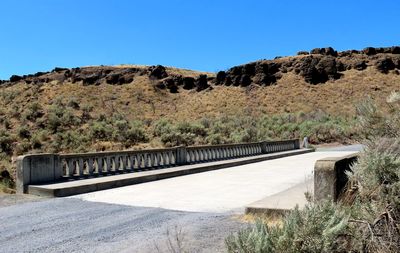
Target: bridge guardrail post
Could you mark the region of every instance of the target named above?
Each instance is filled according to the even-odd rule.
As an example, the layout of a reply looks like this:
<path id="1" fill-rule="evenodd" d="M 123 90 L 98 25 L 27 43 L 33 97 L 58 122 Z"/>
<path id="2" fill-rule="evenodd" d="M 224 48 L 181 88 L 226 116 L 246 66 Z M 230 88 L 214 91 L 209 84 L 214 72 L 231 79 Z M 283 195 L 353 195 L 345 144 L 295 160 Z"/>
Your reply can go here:
<path id="1" fill-rule="evenodd" d="M 263 142 L 260 142 L 261 149 L 261 153 L 264 154 L 268 153 L 267 148 L 267 142 L 265 141 L 261 141 Z"/>
<path id="2" fill-rule="evenodd" d="M 187 164 L 187 151 L 186 146 L 178 146 L 180 147 L 176 147 L 176 164 L 179 165 L 183 165 Z"/>
<path id="3" fill-rule="evenodd" d="M 38 154 L 36 155 L 27 155 L 18 157 L 16 162 L 17 170 L 17 180 L 16 187 L 18 193 L 27 193 L 27 185 L 32 184 L 50 182 L 56 181 L 62 178 L 62 168 L 60 165 L 60 159 L 58 154 Z"/>

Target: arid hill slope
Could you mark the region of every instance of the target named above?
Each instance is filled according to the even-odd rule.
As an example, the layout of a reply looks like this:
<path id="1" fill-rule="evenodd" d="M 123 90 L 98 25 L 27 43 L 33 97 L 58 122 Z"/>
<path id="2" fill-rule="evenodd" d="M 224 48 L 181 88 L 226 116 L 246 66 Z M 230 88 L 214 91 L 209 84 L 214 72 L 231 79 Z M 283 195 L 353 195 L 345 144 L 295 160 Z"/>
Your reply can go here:
<path id="1" fill-rule="evenodd" d="M 389 48 L 367 48 L 361 51 L 352 50 L 338 53 L 331 48 L 314 49 L 310 52 L 299 52 L 298 56 L 278 58 L 273 60 L 263 60 L 234 67 L 228 70 L 215 73 L 201 73 L 193 71 L 157 66 L 146 67 L 125 65 L 113 67 L 109 66 L 87 67 L 70 69 L 56 68 L 50 72 L 40 72 L 33 75 L 21 76 L 12 76 L 8 81 L 1 81 L 0 92 L 3 96 L 12 96 L 14 99 L 3 99 L 0 103 L 3 108 L 15 107 L 19 112 L 35 100 L 46 107 L 57 97 L 73 98 L 81 105 L 87 104 L 94 107 L 94 112 L 103 113 L 118 111 L 129 114 L 133 118 L 142 120 L 163 117 L 188 120 L 210 115 L 228 114 L 265 114 L 302 111 L 306 112 L 319 109 L 332 114 L 354 114 L 354 103 L 368 95 L 382 101 L 391 91 L 400 89 L 400 47 Z"/>

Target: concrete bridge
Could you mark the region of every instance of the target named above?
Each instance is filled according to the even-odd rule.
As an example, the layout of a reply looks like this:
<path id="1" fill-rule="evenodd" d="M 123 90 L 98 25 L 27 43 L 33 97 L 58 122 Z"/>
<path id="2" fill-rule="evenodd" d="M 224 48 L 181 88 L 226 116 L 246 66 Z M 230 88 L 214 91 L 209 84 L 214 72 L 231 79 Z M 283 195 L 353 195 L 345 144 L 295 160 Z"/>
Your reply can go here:
<path id="1" fill-rule="evenodd" d="M 92 252 L 157 252 L 156 248 L 166 253 L 168 234 L 174 236 L 175 228 L 182 229 L 185 235 L 182 239 L 189 249 L 198 252 L 224 252 L 224 238 L 232 232 L 246 225 L 238 215 L 242 214 L 246 207 L 255 208 L 266 204 L 269 208 L 277 206 L 289 206 L 304 201 L 303 191 L 313 191 L 314 166 L 317 161 L 326 157 L 341 157 L 353 154 L 361 147 L 352 147 L 322 150 L 315 152 L 292 155 L 301 150 L 297 148 L 249 156 L 242 155 L 234 159 L 215 161 L 211 163 L 226 163 L 236 159 L 236 163 L 216 170 L 205 167 L 208 163 L 197 163 L 183 166 L 192 166 L 191 169 L 202 168 L 205 172 L 153 181 L 122 187 L 91 192 L 64 198 L 40 198 L 24 203 L 0 207 L 0 252 L 52 252 L 69 251 Z M 93 179 L 64 181 L 60 184 L 81 182 Z M 171 167 L 166 170 L 178 170 L 178 167 Z M 18 202 L 19 195 L 15 195 L 15 202 Z M 293 197 L 288 203 L 281 203 Z M 155 171 L 142 171 L 149 174 Z"/>

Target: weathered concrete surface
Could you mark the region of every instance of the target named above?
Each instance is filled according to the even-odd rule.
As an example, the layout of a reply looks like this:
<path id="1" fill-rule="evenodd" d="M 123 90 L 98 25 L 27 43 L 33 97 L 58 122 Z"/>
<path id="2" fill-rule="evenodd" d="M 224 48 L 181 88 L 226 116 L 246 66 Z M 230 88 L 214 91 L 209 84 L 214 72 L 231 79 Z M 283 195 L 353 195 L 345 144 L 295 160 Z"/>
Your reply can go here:
<path id="1" fill-rule="evenodd" d="M 130 173 L 118 175 L 71 181 L 67 182 L 37 185 L 28 185 L 28 193 L 41 196 L 56 197 L 62 197 L 108 189 L 113 188 L 159 180 L 174 177 L 191 174 L 226 168 L 241 165 L 279 158 L 307 153 L 312 151 L 308 149 L 302 149 L 298 150 L 294 150 L 254 156 L 218 161 L 214 162 L 180 166 L 176 167 L 140 172 Z"/>
<path id="2" fill-rule="evenodd" d="M 349 155 L 340 157 L 328 157 L 318 160 L 315 165 L 314 172 L 314 187 L 315 191 L 314 198 L 316 201 L 325 200 L 331 200 L 336 201 L 344 188 L 347 182 L 347 177 L 345 174 L 346 171 L 350 170 L 350 166 L 357 161 L 357 152 Z"/>
<path id="3" fill-rule="evenodd" d="M 305 194 L 307 191 L 312 197 L 313 191 L 313 179 L 305 180 L 305 181 L 290 188 L 286 190 L 273 195 L 267 197 L 253 203 L 248 204 L 245 209 L 245 214 L 255 214 L 278 215 L 283 215 L 297 206 L 301 209 L 306 205 L 307 201 Z"/>
<path id="4" fill-rule="evenodd" d="M 314 152 L 306 154 L 277 159 L 219 170 L 173 178 L 147 183 L 79 195 L 74 197 L 85 200 L 134 206 L 156 207 L 161 208 L 185 211 L 204 212 L 236 212 L 243 213 L 245 206 L 261 199 L 286 190 L 298 184 L 303 182 L 312 175 L 314 167 L 316 161 L 325 157 L 338 157 L 350 154 L 355 152 Z"/>
<path id="5" fill-rule="evenodd" d="M 157 252 L 156 244 L 162 253 L 169 253 L 166 247 L 167 235 L 167 229 L 174 236 L 175 227 L 181 228 L 184 234 L 183 241 L 186 249 L 190 252 L 226 252 L 224 245 L 224 239 L 231 233 L 246 225 L 234 217 L 228 214 L 181 212 L 154 208 L 133 207 L 83 201 L 77 199 L 61 198 L 0 208 L 0 252 L 8 253 L 31 252 L 43 253 L 52 252 L 107 252 L 126 252 L 150 253 Z"/>
<path id="6" fill-rule="evenodd" d="M 58 155 L 52 154 L 42 154 L 38 155 L 33 155 L 21 156 L 17 158 L 17 180 L 16 189 L 18 193 L 26 193 L 28 185 L 40 183 L 57 180 L 61 178 L 61 168 L 58 163 L 59 163 Z"/>

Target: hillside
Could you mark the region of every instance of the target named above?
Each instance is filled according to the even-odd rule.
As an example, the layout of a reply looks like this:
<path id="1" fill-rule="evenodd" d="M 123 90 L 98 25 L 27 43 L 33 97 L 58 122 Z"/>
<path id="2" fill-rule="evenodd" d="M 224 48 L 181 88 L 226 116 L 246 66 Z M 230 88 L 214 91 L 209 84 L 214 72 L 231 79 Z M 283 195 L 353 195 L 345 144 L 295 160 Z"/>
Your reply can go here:
<path id="1" fill-rule="evenodd" d="M 8 103 L 2 100 L 3 109 L 15 105 L 21 110 L 30 102 L 36 99 L 45 106 L 60 95 L 66 98 L 74 97 L 79 104 L 90 103 L 93 107 L 103 109 L 93 111 L 114 110 L 128 112 L 137 119 L 156 119 L 162 116 L 188 120 L 204 116 L 224 114 L 250 113 L 254 114 L 308 111 L 318 109 L 335 114 L 352 114 L 354 110 L 353 104 L 367 95 L 382 99 L 390 92 L 400 87 L 400 47 L 389 48 L 367 48 L 362 51 L 351 50 L 338 53 L 331 48 L 315 49 L 310 52 L 300 52 L 298 56 L 278 58 L 273 60 L 263 60 L 234 67 L 226 71 L 221 71 L 216 74 L 156 66 L 145 67 L 124 65 L 115 67 L 105 66 L 67 69 L 57 68 L 50 72 L 40 72 L 33 75 L 21 76 L 12 76 L 8 81 L 1 81 L 1 92 L 4 96 L 15 93 L 17 97 Z"/>
<path id="2" fill-rule="evenodd" d="M 348 141 L 356 130 L 350 128 L 348 124 L 355 115 L 355 104 L 369 96 L 381 104 L 392 91 L 400 90 L 400 47 L 368 48 L 361 51 L 354 50 L 337 52 L 331 48 L 321 48 L 306 52 L 301 52 L 296 56 L 278 58 L 271 60 L 262 60 L 238 66 L 216 73 L 209 73 L 159 66 L 94 66 L 69 69 L 61 68 L 24 76 L 13 76 L 8 80 L 0 80 L 0 171 L 11 167 L 11 157 L 29 152 L 63 152 L 114 149 L 182 144 L 223 143 L 279 138 L 299 137 L 305 135 L 313 136 L 314 142 Z M 314 129 L 308 123 L 310 119 L 320 124 Z"/>

